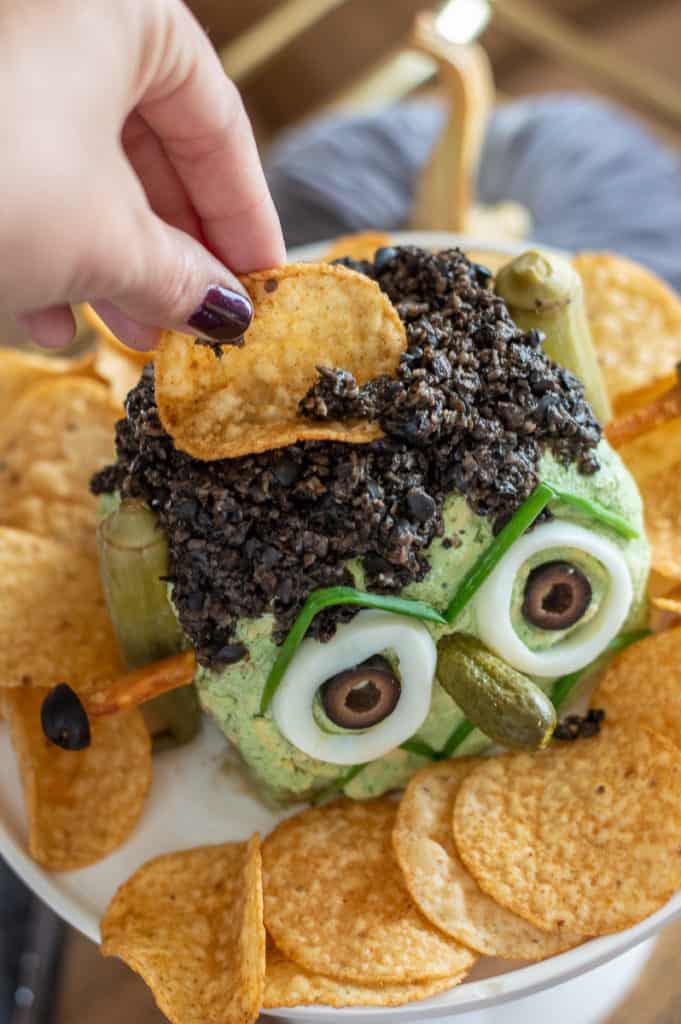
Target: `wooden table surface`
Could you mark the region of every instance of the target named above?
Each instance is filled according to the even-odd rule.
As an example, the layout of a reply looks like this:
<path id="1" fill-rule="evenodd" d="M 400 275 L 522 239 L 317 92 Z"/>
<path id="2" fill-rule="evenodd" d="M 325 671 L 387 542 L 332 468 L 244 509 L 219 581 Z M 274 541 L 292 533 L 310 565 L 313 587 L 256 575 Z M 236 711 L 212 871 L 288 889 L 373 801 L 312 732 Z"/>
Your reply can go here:
<path id="1" fill-rule="evenodd" d="M 118 1024 L 122 1021 L 129 1021 L 133 1024 L 163 1024 L 165 1019 L 155 1006 L 152 997 L 142 982 L 118 960 L 101 958 L 96 947 L 74 931 L 69 931 L 56 1024 Z M 681 919 L 667 928 L 658 939 L 651 958 L 634 988 L 602 1024 L 681 1024 Z M 528 1020 L 526 1024 L 551 1024 L 547 1021 L 537 1022 Z"/>

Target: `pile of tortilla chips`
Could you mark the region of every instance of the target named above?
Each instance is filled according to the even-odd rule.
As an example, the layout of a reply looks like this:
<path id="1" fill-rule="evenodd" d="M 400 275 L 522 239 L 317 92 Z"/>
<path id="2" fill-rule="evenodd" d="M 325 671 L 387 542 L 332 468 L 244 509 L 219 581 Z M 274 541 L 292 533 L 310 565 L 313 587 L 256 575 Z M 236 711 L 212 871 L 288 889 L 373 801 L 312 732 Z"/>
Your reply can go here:
<path id="1" fill-rule="evenodd" d="M 555 744 L 542 753 L 459 759 L 428 765 L 413 777 L 400 803 L 384 798 L 360 802 L 345 798 L 300 812 L 282 823 L 264 840 L 261 876 L 257 839 L 169 854 L 147 863 L 119 889 L 102 921 L 102 952 L 121 957 L 144 978 L 172 1024 L 198 1024 L 204 1020 L 255 1021 L 260 1009 L 320 1004 L 336 1007 L 403 1005 L 446 991 L 463 981 L 481 955 L 537 961 L 574 947 L 592 937 L 623 929 L 652 914 L 681 887 L 681 749 L 664 735 L 621 714 L 595 738 Z M 633 646 L 626 656 L 637 665 L 640 655 Z M 681 737 L 681 716 L 677 710 L 676 733 Z"/>
<path id="2" fill-rule="evenodd" d="M 606 429 L 606 436 L 616 448 L 637 482 L 644 504 L 646 531 L 651 547 L 652 578 L 651 593 L 657 595 L 681 594 L 681 384 L 676 368 L 681 360 L 681 298 L 646 269 L 621 257 L 603 253 L 583 253 L 576 258 L 575 263 L 583 279 L 593 337 L 617 417 Z"/>
<path id="3" fill-rule="evenodd" d="M 259 838 L 167 854 L 143 865 L 117 892 L 102 922 L 102 952 L 121 957 L 144 978 L 171 1024 L 255 1021 L 261 1009 L 311 1004 L 389 1007 L 426 998 L 460 984 L 481 956 L 536 961 L 635 923 L 657 910 L 681 885 L 681 628 L 669 629 L 681 619 L 681 388 L 674 369 L 681 356 L 681 299 L 644 269 L 612 254 L 580 254 L 575 262 L 583 278 L 593 334 L 617 417 L 607 431 L 642 487 L 653 557 L 657 633 L 621 652 L 599 681 L 592 703 L 606 711 L 605 726 L 598 737 L 552 744 L 546 752 L 434 762 L 415 775 L 399 803 L 386 798 L 363 802 L 342 799 L 303 811 L 279 825 L 260 846 Z M 97 512 L 87 481 L 113 455 L 113 425 L 149 354 L 130 353 L 89 310 L 85 322 L 96 337 L 95 351 L 75 361 L 0 349 L 0 579 L 0 710 L 8 722 L 22 775 L 32 856 L 51 871 L 95 863 L 124 841 L 142 812 L 151 777 L 150 735 L 136 708 L 93 721 L 91 746 L 74 753 L 52 746 L 41 732 L 40 709 L 45 692 L 64 680 L 92 707 L 123 668 L 102 595 L 93 543 Z M 351 371 L 358 382 L 395 370 L 407 339 L 391 304 L 372 281 L 329 263 L 289 267 L 244 278 L 257 310 L 243 347 L 223 347 L 221 355 L 180 335 L 166 334 L 155 361 L 160 417 L 179 446 L 204 460 L 234 456 L 310 437 L 366 442 L 381 434 L 375 423 L 315 423 L 300 416 L 299 405 L 321 362 Z M 376 232 L 338 239 L 326 258 L 369 259 L 390 237 Z M 508 258 L 503 254 L 470 253 L 496 270 Z"/>
<path id="4" fill-rule="evenodd" d="M 30 853 L 49 870 L 69 870 L 97 862 L 125 840 L 140 817 L 151 780 L 150 738 L 139 709 L 95 722 L 90 747 L 76 755 L 52 745 L 44 736 L 40 719 L 41 702 L 51 687 L 65 680 L 83 697 L 122 673 L 123 665 L 106 608 L 95 550 L 97 503 L 89 491 L 90 476 L 113 459 L 115 423 L 122 413 L 121 367 L 104 372 L 100 362 L 115 345 L 104 333 L 94 349 L 75 359 L 0 347 L 0 531 L 0 713 L 8 721 L 20 771 L 27 809 Z M 128 375 L 135 364 L 135 383 L 141 368 L 134 354 L 122 354 Z"/>

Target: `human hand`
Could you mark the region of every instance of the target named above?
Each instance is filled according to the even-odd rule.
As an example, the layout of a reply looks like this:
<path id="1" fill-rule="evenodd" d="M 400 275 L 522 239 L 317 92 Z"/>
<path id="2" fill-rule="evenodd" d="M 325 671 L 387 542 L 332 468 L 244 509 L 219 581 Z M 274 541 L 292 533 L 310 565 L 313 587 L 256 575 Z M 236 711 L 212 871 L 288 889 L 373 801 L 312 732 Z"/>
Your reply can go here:
<path id="1" fill-rule="evenodd" d="M 89 300 L 117 335 L 136 348 L 151 347 L 162 325 L 229 342 L 243 333 L 253 313 L 249 297 L 233 274 L 280 264 L 285 254 L 279 223 L 263 174 L 249 122 L 234 84 L 229 82 L 207 37 L 181 0 L 26 0 L 0 0 L 0 118 L 4 144 L 0 178 L 3 212 L 0 222 L 0 308 L 15 315 L 39 343 L 58 348 L 73 339 L 74 323 L 69 304 Z"/>

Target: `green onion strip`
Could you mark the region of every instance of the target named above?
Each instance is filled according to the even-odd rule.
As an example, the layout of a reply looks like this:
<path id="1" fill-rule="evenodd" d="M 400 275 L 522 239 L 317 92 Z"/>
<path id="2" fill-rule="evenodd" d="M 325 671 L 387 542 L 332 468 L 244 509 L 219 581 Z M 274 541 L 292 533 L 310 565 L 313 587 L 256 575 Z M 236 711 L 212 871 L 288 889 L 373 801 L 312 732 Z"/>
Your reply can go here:
<path id="1" fill-rule="evenodd" d="M 510 548 L 535 521 L 548 504 L 555 496 L 553 489 L 545 483 L 540 483 L 517 510 L 509 521 L 477 560 L 462 581 L 445 614 L 447 624 L 452 624 L 468 604 L 480 587 L 491 574 L 498 563 Z"/>
<path id="2" fill-rule="evenodd" d="M 597 521 L 610 528 L 625 539 L 636 539 L 639 535 L 638 531 L 632 527 L 625 518 L 596 502 L 552 487 L 555 499 L 582 513 L 591 519 Z"/>

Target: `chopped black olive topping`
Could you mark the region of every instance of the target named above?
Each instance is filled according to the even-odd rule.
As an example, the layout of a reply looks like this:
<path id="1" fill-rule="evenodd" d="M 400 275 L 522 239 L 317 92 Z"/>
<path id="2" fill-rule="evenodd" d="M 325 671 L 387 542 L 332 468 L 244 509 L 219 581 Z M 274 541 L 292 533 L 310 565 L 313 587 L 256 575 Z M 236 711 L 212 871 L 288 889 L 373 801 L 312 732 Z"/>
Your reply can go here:
<path id="1" fill-rule="evenodd" d="M 592 708 L 583 716 L 572 714 L 567 716 L 559 722 L 553 734 L 554 739 L 565 741 L 571 741 L 581 738 L 590 738 L 599 734 L 602 724 L 605 719 L 605 710 Z"/>
<path id="2" fill-rule="evenodd" d="M 361 386 L 343 369 L 326 368 L 301 405 L 305 416 L 378 418 L 386 436 L 370 444 L 358 445 L 327 441 L 301 443 L 256 455 L 205 463 L 176 450 L 158 418 L 151 365 L 126 401 L 127 418 L 117 423 L 117 463 L 94 476 L 93 493 L 119 491 L 123 497 L 143 498 L 156 513 L 168 536 L 173 596 L 181 624 L 203 664 L 217 665 L 222 652 L 233 643 L 237 620 L 274 613 L 274 638 L 281 643 L 308 595 L 316 589 L 355 583 L 344 563 L 355 557 L 363 563 L 367 590 L 392 594 L 425 577 L 431 567 L 424 551 L 444 530 L 442 508 L 448 492 L 464 495 L 475 514 L 489 517 L 498 530 L 535 487 L 540 456 L 547 446 L 562 464 L 574 463 L 585 474 L 599 468 L 595 452 L 601 433 L 576 378 L 543 355 L 541 334 L 520 332 L 489 285 L 489 275 L 454 248 L 435 254 L 412 247 L 383 247 L 372 262 L 342 261 L 375 279 L 394 304 L 405 325 L 409 345 L 395 378 L 379 378 Z M 350 619 L 358 610 L 347 605 L 318 615 L 309 634 L 328 641 L 338 622 Z"/>
<path id="3" fill-rule="evenodd" d="M 539 628 L 547 630 L 561 630 L 572 626 L 582 618 L 590 605 L 592 597 L 592 589 L 589 580 L 581 570 L 568 562 L 554 561 L 537 567 L 530 572 L 525 587 L 522 614 L 528 622 Z"/>
<path id="4" fill-rule="evenodd" d="M 82 750 L 90 745 L 91 739 L 89 720 L 83 704 L 74 690 L 65 683 L 59 683 L 44 699 L 41 709 L 41 724 L 45 735 L 51 742 L 65 750 L 74 751 Z"/>

